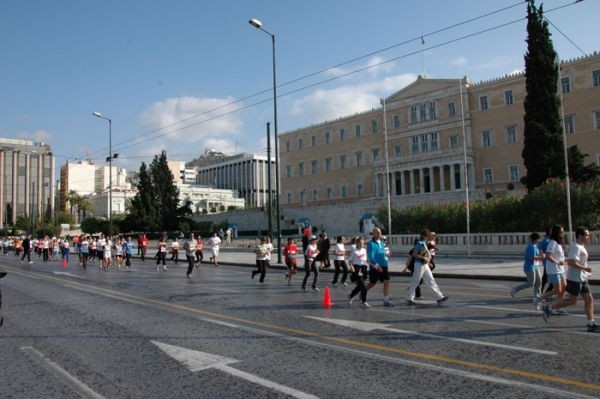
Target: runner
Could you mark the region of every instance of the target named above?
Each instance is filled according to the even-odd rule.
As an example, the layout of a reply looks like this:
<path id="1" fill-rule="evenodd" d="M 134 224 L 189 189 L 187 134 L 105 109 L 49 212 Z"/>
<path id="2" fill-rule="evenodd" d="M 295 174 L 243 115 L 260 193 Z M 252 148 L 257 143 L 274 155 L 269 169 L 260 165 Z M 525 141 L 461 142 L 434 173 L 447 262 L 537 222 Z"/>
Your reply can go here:
<path id="1" fill-rule="evenodd" d="M 290 237 L 286 246 L 283 251 L 284 256 L 286 265 L 289 268 L 286 274 L 286 278 L 288 282 L 287 286 L 291 285 L 291 279 L 293 275 L 297 273 L 297 259 L 294 257 L 297 253 L 297 247 L 292 237 Z"/>
<path id="2" fill-rule="evenodd" d="M 125 265 L 129 270 L 131 267 L 131 256 L 132 258 L 134 244 L 130 236 L 127 236 L 125 241 L 124 243 L 125 261 Z"/>
<path id="3" fill-rule="evenodd" d="M 142 261 L 145 261 L 145 258 L 147 251 L 148 242 L 149 240 L 145 234 L 143 234 L 141 238 L 141 246 L 140 244 L 141 250 L 141 257 Z"/>
<path id="4" fill-rule="evenodd" d="M 514 297 L 518 291 L 528 288 L 533 287 L 533 303 L 537 310 L 540 310 L 539 299 L 541 295 L 541 281 L 542 275 L 540 266 L 540 262 L 543 257 L 544 256 L 540 254 L 538 246 L 541 239 L 540 235 L 536 232 L 533 232 L 530 236 L 530 242 L 525 251 L 524 271 L 527 277 L 527 281 L 512 288 L 511 292 L 511 296 Z"/>
<path id="5" fill-rule="evenodd" d="M 305 276 L 303 280 L 302 286 L 302 290 L 306 291 L 306 284 L 309 277 L 312 271 L 314 275 L 312 287 L 313 291 L 318 292 L 317 281 L 318 281 L 319 271 L 316 262 L 317 262 L 316 258 L 319 252 L 316 243 L 317 239 L 315 235 L 311 235 L 307 238 L 309 243 L 305 255 L 306 262 L 305 263 Z"/>
<path id="6" fill-rule="evenodd" d="M 189 279 L 193 270 L 195 261 L 196 248 L 197 242 L 195 238 L 193 233 L 190 232 L 188 240 L 185 241 L 183 246 L 186 254 L 186 258 L 188 262 L 188 267 L 186 275 Z"/>
<path id="7" fill-rule="evenodd" d="M 31 264 L 34 262 L 31 259 L 30 250 L 31 252 L 31 240 L 29 234 L 28 237 L 27 235 L 23 241 L 22 240 L 21 246 L 23 250 L 23 254 L 21 258 L 20 262 L 23 263 L 24 258 L 27 257 L 28 263 Z M 18 257 L 18 253 L 17 251 L 17 255 Z"/>
<path id="8" fill-rule="evenodd" d="M 103 269 L 107 272 L 112 264 L 112 241 L 110 237 L 111 236 L 107 237 L 105 245 L 103 247 Z"/>
<path id="9" fill-rule="evenodd" d="M 564 228 L 559 225 L 552 226 L 550 237 L 551 239 L 548 245 L 545 256 L 547 260 L 546 269 L 548 280 L 553 286 L 551 290 L 547 291 L 540 297 L 540 301 L 544 301 L 555 294 L 560 301 L 563 297 L 566 286 L 566 281 L 564 265 L 566 264 L 563 247 L 565 240 Z M 568 314 L 563 310 L 558 308 L 557 313 L 562 314 Z"/>
<path id="10" fill-rule="evenodd" d="M 170 260 L 172 261 L 174 260 L 176 265 L 178 263 L 178 259 L 180 246 L 178 241 L 175 237 L 171 246 L 171 256 Z"/>
<path id="11" fill-rule="evenodd" d="M 208 259 L 213 263 L 215 267 L 218 267 L 218 259 L 221 241 L 222 240 L 218 237 L 216 232 L 213 232 L 212 236 L 209 240 L 208 242 L 210 247 L 211 253 L 211 257 Z"/>
<path id="12" fill-rule="evenodd" d="M 407 305 L 416 305 L 414 298 L 416 288 L 419 284 L 419 283 L 422 278 L 425 283 L 432 291 L 437 300 L 437 304 L 440 305 L 447 301 L 448 297 L 443 295 L 436 283 L 429 267 L 429 262 L 431 255 L 427 247 L 427 241 L 430 240 L 431 235 L 430 231 L 426 229 L 421 232 L 420 239 L 417 243 L 413 252 L 413 256 L 417 259 L 415 266 L 415 270 L 411 280 L 408 292 L 407 301 Z"/>
<path id="13" fill-rule="evenodd" d="M 268 263 L 268 255 L 269 251 L 268 244 L 268 240 L 266 236 L 261 237 L 259 242 L 255 249 L 257 270 L 252 271 L 251 278 L 254 279 L 255 275 L 260 274 L 260 278 L 259 282 L 264 284 L 264 280 Z"/>
<path id="14" fill-rule="evenodd" d="M 355 248 L 352 252 L 350 259 L 349 259 L 351 275 L 351 281 L 355 282 L 356 286 L 350 294 L 349 293 L 348 300 L 349 304 L 352 304 L 353 297 L 360 292 L 360 299 L 364 308 L 370 308 L 370 305 L 366 302 L 367 294 L 367 288 L 365 284 L 365 279 L 367 275 L 368 266 L 367 259 L 367 252 L 364 247 L 364 241 L 361 237 L 355 239 Z"/>
<path id="15" fill-rule="evenodd" d="M 86 239 L 82 237 L 80 241 L 81 266 L 85 269 L 87 269 L 87 263 L 89 255 L 89 241 Z"/>
<path id="16" fill-rule="evenodd" d="M 124 259 L 123 254 L 124 253 L 123 242 L 121 238 L 117 237 L 114 244 L 115 259 L 115 263 L 116 263 L 118 269 L 120 269 L 125 266 L 124 265 L 123 260 Z"/>
<path id="17" fill-rule="evenodd" d="M 341 281 L 342 285 L 347 286 L 348 265 L 346 262 L 346 252 L 345 247 L 342 236 L 338 236 L 336 240 L 336 246 L 334 252 L 334 264 L 335 270 L 333 279 L 332 284 L 334 287 L 338 285 L 337 281 L 341 270 L 343 270 L 343 273 Z"/>
<path id="18" fill-rule="evenodd" d="M 160 239 L 157 246 L 156 263 L 156 271 L 159 272 L 159 266 L 162 261 L 163 268 L 163 271 L 167 271 L 166 262 L 166 258 L 167 250 L 166 248 L 167 244 L 167 240 L 166 235 L 163 234 Z"/>
<path id="19" fill-rule="evenodd" d="M 199 234 L 198 237 L 196 247 L 196 254 L 195 252 L 196 258 L 196 267 L 199 267 L 203 259 L 203 247 L 204 243 L 201 236 Z"/>
<path id="20" fill-rule="evenodd" d="M 368 290 L 375 286 L 378 281 L 383 283 L 383 292 L 384 296 L 383 305 L 389 307 L 393 306 L 389 299 L 389 284 L 390 278 L 388 268 L 388 259 L 385 250 L 385 244 L 381 237 L 381 230 L 378 228 L 374 228 L 372 232 L 373 237 L 372 238 L 367 245 L 367 261 L 369 265 L 369 283 L 367 287 Z"/>
<path id="21" fill-rule="evenodd" d="M 581 227 L 576 229 L 576 242 L 569 247 L 568 256 L 568 265 L 566 290 L 570 295 L 568 298 L 560 300 L 553 304 L 544 306 L 543 318 L 547 323 L 555 310 L 575 305 L 580 294 L 584 299 L 587 322 L 587 332 L 600 333 L 600 325 L 595 322 L 594 317 L 594 310 L 593 297 L 590 291 L 588 279 L 592 272 L 592 268 L 588 266 L 588 254 L 585 245 L 589 243 L 590 239 L 590 235 L 587 229 Z"/>

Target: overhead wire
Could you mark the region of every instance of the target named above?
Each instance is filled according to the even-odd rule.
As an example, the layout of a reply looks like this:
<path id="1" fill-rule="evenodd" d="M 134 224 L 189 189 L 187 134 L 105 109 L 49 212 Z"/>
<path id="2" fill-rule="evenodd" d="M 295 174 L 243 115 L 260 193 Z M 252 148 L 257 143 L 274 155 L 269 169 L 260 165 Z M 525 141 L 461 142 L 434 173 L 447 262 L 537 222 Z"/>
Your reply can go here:
<path id="1" fill-rule="evenodd" d="M 500 13 L 520 5 L 528 0 L 521 0 L 513 4 L 448 26 L 401 42 L 351 59 L 323 69 L 299 77 L 287 82 L 281 84 L 276 87 L 280 88 L 307 79 L 352 63 L 372 56 L 410 43 L 428 37 L 435 35 L 478 20 Z M 189 117 L 154 129 L 129 139 L 128 141 L 133 140 L 144 138 L 148 135 L 177 125 L 239 103 L 265 93 L 270 92 L 273 88 L 269 88 L 228 103 Z M 272 98 L 252 104 L 255 106 L 267 102 L 272 101 Z M 107 149 L 104 148 L 93 152 L 94 154 L 103 152 Z M 115 144 L 117 147 L 127 142 L 123 141 Z"/>

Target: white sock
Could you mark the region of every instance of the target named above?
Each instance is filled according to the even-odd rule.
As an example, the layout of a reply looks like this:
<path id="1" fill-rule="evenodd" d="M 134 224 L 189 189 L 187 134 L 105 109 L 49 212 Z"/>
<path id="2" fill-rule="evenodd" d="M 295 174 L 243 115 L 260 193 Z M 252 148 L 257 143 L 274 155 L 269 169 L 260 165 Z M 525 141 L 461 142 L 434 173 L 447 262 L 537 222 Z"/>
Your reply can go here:
<path id="1" fill-rule="evenodd" d="M 596 320 L 592 319 L 587 321 L 589 322 L 587 323 L 589 327 L 590 326 L 592 325 L 596 322 L 594 321 Z"/>

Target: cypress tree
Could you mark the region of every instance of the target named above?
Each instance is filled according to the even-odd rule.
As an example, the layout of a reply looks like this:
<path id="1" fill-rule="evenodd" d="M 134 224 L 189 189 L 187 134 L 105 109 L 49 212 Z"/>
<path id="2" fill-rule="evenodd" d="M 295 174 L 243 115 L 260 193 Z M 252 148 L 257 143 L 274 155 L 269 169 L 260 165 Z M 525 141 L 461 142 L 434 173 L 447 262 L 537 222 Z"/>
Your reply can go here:
<path id="1" fill-rule="evenodd" d="M 156 195 L 154 199 L 157 208 L 159 225 L 161 230 L 173 231 L 179 228 L 178 214 L 179 200 L 179 193 L 177 188 L 174 184 L 174 178 L 168 166 L 166 152 L 161 150 L 161 154 L 155 156 L 150 166 L 150 173 L 152 182 Z"/>
<path id="2" fill-rule="evenodd" d="M 527 10 L 528 14 L 527 31 L 527 51 L 525 57 L 526 96 L 524 102 L 524 146 L 522 154 L 527 173 L 522 180 L 530 192 L 545 183 L 548 178 L 554 177 L 565 178 L 562 132 L 562 127 L 560 115 L 560 99 L 557 94 L 558 80 L 558 67 L 556 63 L 557 55 L 553 47 L 548 28 L 548 23 L 543 16 L 543 7 L 536 8 L 534 0 L 529 0 Z"/>
<path id="3" fill-rule="evenodd" d="M 156 231 L 159 227 L 158 214 L 155 201 L 155 191 L 146 164 L 142 161 L 139 172 L 139 181 L 137 185 L 138 192 L 132 200 L 128 220 L 129 224 L 132 228 L 144 231 Z"/>

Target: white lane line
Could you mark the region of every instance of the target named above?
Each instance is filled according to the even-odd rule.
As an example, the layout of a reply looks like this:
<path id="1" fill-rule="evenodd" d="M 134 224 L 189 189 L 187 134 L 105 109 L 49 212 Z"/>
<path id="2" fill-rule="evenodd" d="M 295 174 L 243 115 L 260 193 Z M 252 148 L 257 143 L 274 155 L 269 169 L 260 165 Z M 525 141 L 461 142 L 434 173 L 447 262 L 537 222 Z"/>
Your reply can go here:
<path id="1" fill-rule="evenodd" d="M 21 347 L 20 350 L 24 352 L 34 361 L 48 371 L 55 375 L 57 378 L 70 387 L 83 397 L 93 399 L 105 399 L 105 397 L 96 392 L 68 372 L 57 364 L 49 359 L 39 351 L 32 347 Z"/>
<path id="2" fill-rule="evenodd" d="M 388 324 L 368 322 L 363 322 L 352 320 L 348 320 L 316 317 L 312 316 L 303 316 L 310 319 L 342 326 L 368 332 L 375 330 L 385 331 L 399 334 L 417 336 L 463 343 L 473 345 L 492 347 L 508 350 L 535 353 L 545 355 L 558 355 L 557 352 L 511 345 L 501 344 L 492 342 L 469 339 L 461 338 L 402 329 L 392 328 Z"/>
<path id="3" fill-rule="evenodd" d="M 81 276 L 66 272 L 61 272 L 53 271 L 53 274 L 60 275 L 62 275 L 75 278 L 82 279 L 88 279 L 85 277 Z"/>

